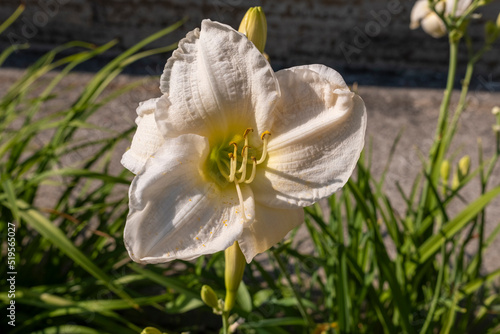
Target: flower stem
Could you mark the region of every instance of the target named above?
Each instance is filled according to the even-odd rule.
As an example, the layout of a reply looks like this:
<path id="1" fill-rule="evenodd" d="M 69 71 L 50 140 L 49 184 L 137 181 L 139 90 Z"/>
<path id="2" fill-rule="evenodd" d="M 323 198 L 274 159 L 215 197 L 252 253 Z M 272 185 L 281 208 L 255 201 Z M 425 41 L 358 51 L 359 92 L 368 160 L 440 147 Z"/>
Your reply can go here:
<path id="1" fill-rule="evenodd" d="M 229 316 L 229 312 L 223 311 L 225 312 L 222 312 L 223 330 L 223 334 L 229 334 L 229 322 L 228 320 Z"/>
<path id="2" fill-rule="evenodd" d="M 459 40 L 453 39 L 455 38 L 450 38 L 450 58 L 448 74 L 447 83 L 445 92 L 443 100 L 440 108 L 440 112 L 438 122 L 438 127 L 436 131 L 436 140 L 440 141 L 442 138 L 446 129 L 447 122 L 449 113 L 449 107 L 455 79 L 456 72 Z"/>
<path id="3" fill-rule="evenodd" d="M 417 224 L 421 223 L 426 212 L 426 208 L 432 208 L 434 205 L 432 194 L 432 190 L 430 186 L 430 182 L 437 182 L 439 176 L 440 166 L 444 156 L 447 146 L 444 142 L 443 138 L 446 134 L 448 128 L 449 110 L 450 103 L 456 75 L 457 62 L 459 39 L 454 37 L 456 35 L 450 32 L 450 57 L 448 74 L 446 87 L 441 105 L 434 141 L 430 151 L 429 158 L 430 163 L 427 167 L 426 173 L 431 177 L 425 182 L 423 189 L 421 202 L 422 204 L 419 209 L 417 219 Z"/>

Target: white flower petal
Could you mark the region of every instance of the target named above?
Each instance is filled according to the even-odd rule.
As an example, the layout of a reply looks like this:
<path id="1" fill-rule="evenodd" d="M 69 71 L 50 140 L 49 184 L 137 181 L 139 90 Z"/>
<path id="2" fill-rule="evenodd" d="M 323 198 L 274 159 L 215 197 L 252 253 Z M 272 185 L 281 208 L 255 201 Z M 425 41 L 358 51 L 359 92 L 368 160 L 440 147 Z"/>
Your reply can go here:
<path id="1" fill-rule="evenodd" d="M 284 70 L 276 73 L 282 90 L 282 102 L 277 109 L 268 150 L 269 156 L 265 168 L 259 168 L 252 187 L 258 202 L 279 207 L 308 206 L 320 199 L 332 194 L 346 183 L 354 168 L 364 145 L 364 137 L 366 126 L 366 116 L 365 105 L 361 98 L 350 91 L 336 71 L 321 65 L 314 65 Z"/>
<path id="2" fill-rule="evenodd" d="M 140 104 L 137 110 L 138 117 L 136 119 L 136 123 L 138 127 L 132 141 L 130 149 L 126 151 L 122 157 L 121 163 L 126 168 L 135 174 L 139 173 L 149 157 L 154 154 L 159 147 L 163 144 L 164 140 L 156 125 L 154 114 L 156 103 L 158 99 L 151 99 L 140 103 Z"/>
<path id="3" fill-rule="evenodd" d="M 233 132 L 242 133 L 250 126 L 259 134 L 268 129 L 272 123 L 273 109 L 279 97 L 279 85 L 269 64 L 258 50 L 245 36 L 226 25 L 208 20 L 203 20 L 201 31 L 197 29 L 187 34 L 186 38 L 180 41 L 178 48 L 167 62 L 161 80 L 161 90 L 164 94 L 157 105 L 156 118 L 160 130 L 164 136 L 173 137 L 186 133 L 192 133 L 207 136 L 214 131 L 242 127 Z"/>
<path id="4" fill-rule="evenodd" d="M 446 14 L 452 14 L 456 2 L 456 11 L 454 14 L 455 17 L 458 17 L 462 15 L 472 3 L 472 0 L 446 0 Z"/>
<path id="5" fill-rule="evenodd" d="M 304 210 L 301 208 L 287 209 L 271 208 L 261 204 L 256 204 L 256 213 L 254 222 L 249 226 L 244 228 L 242 234 L 238 240 L 241 249 L 246 259 L 249 264 L 257 254 L 264 252 L 284 238 L 289 231 L 303 223 L 304 219 Z"/>
<path id="6" fill-rule="evenodd" d="M 131 258 L 136 262 L 149 263 L 159 263 L 177 259 L 189 260 L 204 255 L 223 250 L 235 242 L 244 227 L 239 201 L 235 188 L 231 187 L 221 190 L 213 183 L 207 181 L 200 171 L 209 151 L 207 139 L 196 135 L 183 135 L 166 141 L 134 179 L 130 188 L 130 210 L 124 233 L 125 244 Z M 248 224 L 253 222 L 254 211 L 253 195 L 250 187 L 241 187 Z"/>
<path id="7" fill-rule="evenodd" d="M 410 28 L 413 29 L 417 29 L 420 25 L 420 21 L 432 12 L 429 8 L 428 4 L 428 0 L 418 0 L 412 9 L 410 17 Z"/>
<path id="8" fill-rule="evenodd" d="M 443 23 L 441 19 L 438 15 L 434 13 L 430 13 L 429 15 L 424 18 L 421 22 L 422 29 L 428 34 L 433 37 L 435 38 L 439 38 L 445 36 L 447 32 L 445 24 Z"/>

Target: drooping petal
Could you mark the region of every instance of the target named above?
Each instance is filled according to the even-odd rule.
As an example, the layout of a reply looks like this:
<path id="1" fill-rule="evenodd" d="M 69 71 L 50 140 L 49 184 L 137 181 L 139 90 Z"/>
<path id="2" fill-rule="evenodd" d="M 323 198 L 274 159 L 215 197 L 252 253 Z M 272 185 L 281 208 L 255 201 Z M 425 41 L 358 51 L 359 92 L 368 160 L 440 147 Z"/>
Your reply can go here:
<path id="1" fill-rule="evenodd" d="M 241 187 L 247 223 L 243 222 L 238 196 L 234 187 L 230 187 L 220 190 L 214 183 L 207 181 L 201 171 L 209 151 L 207 139 L 197 135 L 183 135 L 176 138 L 167 139 L 154 156 L 147 161 L 145 166 L 134 179 L 130 188 L 130 210 L 124 233 L 125 244 L 131 258 L 136 262 L 149 263 L 159 263 L 177 259 L 189 260 L 204 255 L 223 250 L 232 244 L 237 238 L 246 224 L 252 224 L 254 217 L 254 208 L 253 195 L 250 187 Z"/>
<path id="2" fill-rule="evenodd" d="M 151 99 L 140 103 L 137 112 L 138 116 L 136 120 L 138 127 L 132 141 L 130 149 L 126 151 L 122 157 L 121 163 L 126 168 L 135 174 L 139 173 L 149 157 L 154 154 L 163 143 L 164 140 L 156 125 L 154 114 L 156 103 L 158 99 Z"/>
<path id="3" fill-rule="evenodd" d="M 204 19 L 200 32 L 198 28 L 187 34 L 186 38 L 180 41 L 178 48 L 167 62 L 161 80 L 161 90 L 164 94 L 157 105 L 156 118 L 160 131 L 167 137 L 173 137 L 187 133 L 191 133 L 208 136 L 215 131 L 238 128 L 238 133 L 251 126 L 258 134 L 269 129 L 273 119 L 272 111 L 279 97 L 279 87 L 273 71 L 269 64 L 258 50 L 245 36 L 226 25 Z"/>
<path id="4" fill-rule="evenodd" d="M 321 65 L 310 65 L 283 70 L 277 73 L 282 93 L 282 102 L 277 108 L 268 149 L 269 156 L 265 168 L 259 168 L 252 188 L 259 202 L 279 207 L 308 206 L 322 198 L 330 195 L 343 186 L 351 175 L 364 145 L 364 137 L 366 126 L 366 113 L 364 103 L 360 97 L 351 92 L 339 74 L 332 69 Z"/>
<path id="5" fill-rule="evenodd" d="M 264 252 L 284 238 L 289 231 L 303 223 L 304 219 L 304 210 L 301 208 L 287 209 L 271 208 L 265 205 L 256 203 L 255 212 L 255 219 L 253 223 L 244 229 L 238 241 L 241 249 L 246 259 L 249 264 L 257 254 Z"/>
<path id="6" fill-rule="evenodd" d="M 417 1 L 412 9 L 410 16 L 410 28 L 413 29 L 417 29 L 420 25 L 420 21 L 432 12 L 429 8 L 428 4 L 428 0 L 417 0 Z"/>
<path id="7" fill-rule="evenodd" d="M 447 32 L 446 27 L 442 20 L 441 19 L 438 15 L 434 13 L 430 13 L 429 15 L 424 18 L 421 22 L 422 29 L 428 34 L 433 37 L 435 38 L 439 38 L 445 36 Z"/>

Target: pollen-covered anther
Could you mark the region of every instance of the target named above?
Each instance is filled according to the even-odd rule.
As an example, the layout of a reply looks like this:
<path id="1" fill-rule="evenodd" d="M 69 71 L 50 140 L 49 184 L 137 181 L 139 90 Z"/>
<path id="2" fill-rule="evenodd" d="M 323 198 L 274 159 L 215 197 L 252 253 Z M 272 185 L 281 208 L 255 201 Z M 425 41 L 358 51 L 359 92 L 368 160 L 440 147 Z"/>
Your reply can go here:
<path id="1" fill-rule="evenodd" d="M 249 132 L 253 132 L 254 131 L 253 128 L 247 128 L 244 133 L 243 135 L 243 139 L 244 138 L 246 139 Z"/>

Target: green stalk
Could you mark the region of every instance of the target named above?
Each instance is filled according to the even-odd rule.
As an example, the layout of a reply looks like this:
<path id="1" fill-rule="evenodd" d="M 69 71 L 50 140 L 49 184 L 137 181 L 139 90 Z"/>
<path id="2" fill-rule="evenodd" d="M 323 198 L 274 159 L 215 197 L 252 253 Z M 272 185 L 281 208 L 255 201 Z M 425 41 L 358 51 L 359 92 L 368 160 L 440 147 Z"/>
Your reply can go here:
<path id="1" fill-rule="evenodd" d="M 431 195 L 432 191 L 428 182 L 437 182 L 439 175 L 439 170 L 441 162 L 445 152 L 443 145 L 443 138 L 446 132 L 449 115 L 449 109 L 456 73 L 459 39 L 451 37 L 455 34 L 450 33 L 450 57 L 448 75 L 446 88 L 440 110 L 434 143 L 430 151 L 430 164 L 428 167 L 427 173 L 431 177 L 424 184 L 421 203 L 423 203 L 419 210 L 417 218 L 417 227 L 419 226 L 423 219 L 425 213 L 424 210 L 426 208 L 435 207 Z"/>
<path id="2" fill-rule="evenodd" d="M 433 319 L 436 309 L 440 295 L 443 281 L 444 274 L 444 270 L 447 259 L 446 254 L 446 243 L 443 243 L 441 247 L 441 251 L 442 263 L 440 267 L 433 297 L 432 299 L 430 308 L 426 317 L 425 322 L 419 334 L 424 334 L 428 333 L 430 325 Z"/>
<path id="3" fill-rule="evenodd" d="M 438 142 L 438 147 L 436 147 L 436 151 L 439 147 L 439 144 L 446 130 L 446 126 L 449 114 L 449 107 L 454 84 L 455 80 L 456 72 L 459 40 L 456 40 L 450 37 L 450 58 L 448 76 L 447 80 L 447 84 L 444 96 L 440 109 L 440 113 L 438 121 L 438 127 L 436 133 L 436 139 Z"/>
<path id="4" fill-rule="evenodd" d="M 276 250 L 272 250 L 272 254 L 273 254 L 277 262 L 279 267 L 286 279 L 289 285 L 293 292 L 298 304 L 298 308 L 304 320 L 311 326 L 315 325 L 314 324 L 307 313 L 305 308 L 302 302 L 302 299 L 299 293 L 295 288 L 288 273 L 284 264 Z"/>
<path id="5" fill-rule="evenodd" d="M 229 316 L 229 312 L 223 311 L 225 312 L 222 312 L 223 330 L 223 334 L 229 334 L 229 322 L 228 320 Z"/>

